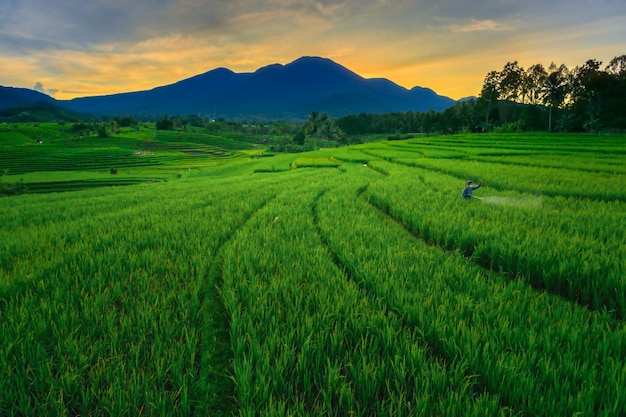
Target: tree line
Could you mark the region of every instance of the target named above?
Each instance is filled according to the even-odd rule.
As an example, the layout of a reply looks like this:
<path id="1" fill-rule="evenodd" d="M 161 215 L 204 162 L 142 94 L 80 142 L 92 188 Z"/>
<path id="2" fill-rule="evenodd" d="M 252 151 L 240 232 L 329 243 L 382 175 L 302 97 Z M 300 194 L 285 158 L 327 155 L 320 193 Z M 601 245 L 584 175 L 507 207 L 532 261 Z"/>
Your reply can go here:
<path id="1" fill-rule="evenodd" d="M 517 61 L 506 63 L 501 71 L 490 71 L 485 78 L 480 97 L 490 103 L 505 101 L 545 107 L 548 114 L 548 129 L 585 131 L 614 130 L 623 131 L 626 127 L 626 54 L 613 58 L 603 69 L 601 61 L 591 59 L 571 70 L 564 64 L 558 65 L 551 63 L 547 69 L 541 64 L 532 65 L 526 70 L 518 65 Z M 486 124 L 490 115 L 487 111 Z"/>
<path id="2" fill-rule="evenodd" d="M 336 123 L 347 135 L 395 132 L 396 136 L 411 133 L 451 133 L 497 131 L 553 131 L 626 132 L 626 54 L 613 58 L 603 69 L 601 61 L 590 59 L 581 66 L 570 69 L 565 65 L 550 64 L 547 68 L 538 63 L 525 69 L 515 61 L 506 63 L 501 71 L 491 71 L 485 77 L 479 97 L 462 101 L 442 112 L 410 112 L 375 115 L 369 114 L 349 115 L 337 119 Z"/>

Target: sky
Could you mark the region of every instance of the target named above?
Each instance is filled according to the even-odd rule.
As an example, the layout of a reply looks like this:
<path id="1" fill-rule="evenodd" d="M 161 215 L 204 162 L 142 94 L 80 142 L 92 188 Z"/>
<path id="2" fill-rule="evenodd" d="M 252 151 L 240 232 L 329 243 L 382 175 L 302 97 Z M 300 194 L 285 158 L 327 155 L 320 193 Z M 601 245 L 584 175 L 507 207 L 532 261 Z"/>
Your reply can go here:
<path id="1" fill-rule="evenodd" d="M 524 69 L 534 64 L 564 64 L 571 68 L 583 65 L 589 58 L 603 61 L 602 69 L 614 57 L 626 54 L 626 0 L 616 0 L 369 0 L 150 0 L 0 0 L 0 85 L 35 89 L 60 99 L 145 90 L 173 83 L 223 66 L 237 72 L 252 72 L 261 67 L 275 63 L 286 64 L 304 56 L 327 57 L 366 78 L 386 78 L 406 88 L 418 86 L 431 88 L 439 94 L 456 99 L 479 94 L 487 72 L 501 70 L 507 62 L 517 61 Z"/>

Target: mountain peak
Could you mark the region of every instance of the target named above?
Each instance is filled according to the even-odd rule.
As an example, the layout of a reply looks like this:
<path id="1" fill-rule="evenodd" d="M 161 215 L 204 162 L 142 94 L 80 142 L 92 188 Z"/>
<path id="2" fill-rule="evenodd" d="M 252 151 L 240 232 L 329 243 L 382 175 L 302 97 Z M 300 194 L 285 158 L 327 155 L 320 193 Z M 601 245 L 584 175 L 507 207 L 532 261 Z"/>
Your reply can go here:
<path id="1" fill-rule="evenodd" d="M 315 67 L 317 68 L 340 69 L 346 71 L 351 72 L 341 65 L 328 58 L 319 57 L 315 56 L 303 56 L 284 66 L 287 68 Z"/>
<path id="2" fill-rule="evenodd" d="M 337 63 L 328 58 L 321 57 L 317 56 L 303 56 L 291 62 L 291 64 L 304 63 L 323 63 L 321 62 L 328 63 L 338 65 Z"/>

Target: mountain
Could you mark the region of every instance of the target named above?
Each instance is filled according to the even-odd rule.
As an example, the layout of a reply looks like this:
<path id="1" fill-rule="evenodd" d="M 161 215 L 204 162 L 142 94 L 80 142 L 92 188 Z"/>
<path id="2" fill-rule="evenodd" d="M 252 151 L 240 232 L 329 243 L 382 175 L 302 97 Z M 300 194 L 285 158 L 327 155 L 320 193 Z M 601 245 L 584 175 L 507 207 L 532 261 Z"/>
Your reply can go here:
<path id="1" fill-rule="evenodd" d="M 0 109 L 5 109 L 13 107 L 24 106 L 40 102 L 54 103 L 55 101 L 53 98 L 43 93 L 37 91 L 24 88 L 20 88 L 0 86 Z"/>
<path id="2" fill-rule="evenodd" d="M 98 115 L 124 115 L 131 114 L 137 116 L 158 116 L 167 114 L 171 115 L 175 114 L 184 115 L 192 113 L 206 115 L 212 115 L 216 110 L 215 103 L 219 96 L 226 95 L 245 81 L 247 74 L 237 74 L 227 69 L 220 68 L 186 79 L 170 85 L 155 88 L 151 90 L 100 96 L 78 98 L 61 102 L 64 106 L 74 111 Z"/>
<path id="3" fill-rule="evenodd" d="M 137 117 L 195 114 L 236 119 L 303 119 L 312 111 L 326 112 L 335 117 L 349 114 L 402 112 L 409 111 L 441 111 L 455 104 L 454 100 L 437 94 L 430 89 L 418 87 L 408 90 L 386 79 L 366 79 L 329 59 L 317 57 L 302 57 L 286 65 L 274 64 L 263 67 L 252 73 L 236 73 L 228 69 L 220 68 L 168 85 L 149 90 L 102 96 L 76 98 L 68 101 L 59 101 L 58 104 L 77 112 L 98 115 L 111 115 L 131 114 Z"/>

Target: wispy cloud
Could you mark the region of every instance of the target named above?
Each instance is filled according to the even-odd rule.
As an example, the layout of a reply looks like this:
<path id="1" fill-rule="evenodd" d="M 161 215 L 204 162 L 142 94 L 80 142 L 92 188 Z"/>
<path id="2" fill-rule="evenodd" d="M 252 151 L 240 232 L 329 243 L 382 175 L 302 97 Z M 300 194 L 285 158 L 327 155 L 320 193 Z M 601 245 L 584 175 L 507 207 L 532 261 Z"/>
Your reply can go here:
<path id="1" fill-rule="evenodd" d="M 499 22 L 491 19 L 480 20 L 474 19 L 469 20 L 469 21 L 451 24 L 448 26 L 452 32 L 495 32 L 510 31 L 514 28 L 509 24 L 503 22 Z"/>

